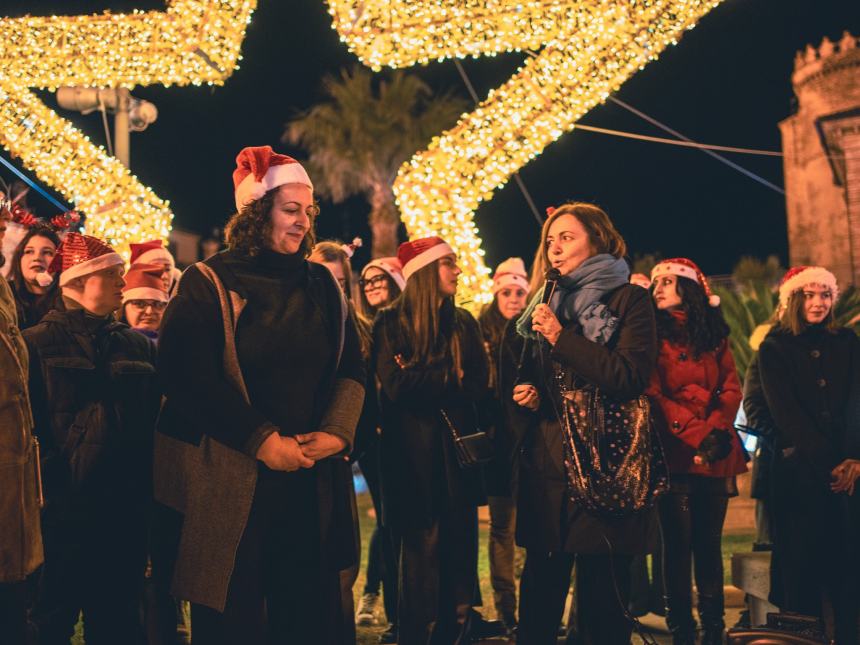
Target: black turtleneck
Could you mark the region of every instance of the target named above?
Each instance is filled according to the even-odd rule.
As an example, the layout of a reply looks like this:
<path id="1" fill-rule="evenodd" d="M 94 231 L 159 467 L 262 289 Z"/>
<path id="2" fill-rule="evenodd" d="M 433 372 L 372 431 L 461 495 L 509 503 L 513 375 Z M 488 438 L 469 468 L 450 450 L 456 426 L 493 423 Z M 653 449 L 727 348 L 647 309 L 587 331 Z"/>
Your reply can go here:
<path id="1" fill-rule="evenodd" d="M 299 254 L 287 255 L 264 249 L 256 257 L 234 256 L 227 264 L 246 293 L 247 304 L 239 318 L 236 339 L 239 361 L 252 405 L 281 430 L 285 436 L 318 430 L 319 414 L 323 402 L 318 397 L 329 395 L 320 386 L 330 366 L 335 349 L 329 333 L 328 318 L 308 293 L 308 264 Z"/>

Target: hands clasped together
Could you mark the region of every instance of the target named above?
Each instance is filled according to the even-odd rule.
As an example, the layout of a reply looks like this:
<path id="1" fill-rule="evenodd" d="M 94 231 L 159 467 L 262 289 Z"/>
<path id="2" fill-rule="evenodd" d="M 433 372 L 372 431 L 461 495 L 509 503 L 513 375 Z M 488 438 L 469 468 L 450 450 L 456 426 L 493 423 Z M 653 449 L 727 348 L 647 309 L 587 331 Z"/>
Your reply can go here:
<path id="1" fill-rule="evenodd" d="M 260 446 L 256 454 L 257 459 L 261 460 L 269 469 L 289 472 L 304 468 L 312 468 L 316 462 L 341 452 L 347 447 L 344 439 L 333 434 L 319 431 L 293 436 L 282 436 L 276 432 L 272 433 Z"/>

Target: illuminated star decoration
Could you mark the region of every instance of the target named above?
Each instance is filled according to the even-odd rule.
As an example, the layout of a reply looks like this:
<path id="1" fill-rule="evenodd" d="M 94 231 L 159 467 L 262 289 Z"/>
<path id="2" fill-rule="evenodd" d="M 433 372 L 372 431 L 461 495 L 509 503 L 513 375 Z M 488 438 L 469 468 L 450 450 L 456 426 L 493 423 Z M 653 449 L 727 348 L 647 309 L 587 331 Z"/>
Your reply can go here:
<path id="1" fill-rule="evenodd" d="M 473 212 L 514 174 L 560 136 L 573 129 L 576 121 L 606 98 L 695 24 L 722 0 L 468 0 L 327 0 L 334 27 L 352 52 L 376 71 L 383 66 L 402 67 L 455 57 L 494 55 L 500 52 L 538 50 L 503 86 L 490 92 L 485 101 L 401 167 L 394 188 L 400 211 L 411 238 L 441 234 L 454 248 L 464 271 L 458 296 L 474 310 L 491 299 L 490 283 Z"/>
<path id="2" fill-rule="evenodd" d="M 54 90 L 61 86 L 132 88 L 137 85 L 221 85 L 237 68 L 241 43 L 257 0 L 175 0 L 162 12 L 11 18 L 0 19 L 0 144 L 36 174 L 41 181 L 57 190 L 87 216 L 87 233 L 103 238 L 127 257 L 129 242 L 168 237 L 172 216 L 168 203 L 139 181 L 126 167 L 42 102 L 30 88 Z"/>

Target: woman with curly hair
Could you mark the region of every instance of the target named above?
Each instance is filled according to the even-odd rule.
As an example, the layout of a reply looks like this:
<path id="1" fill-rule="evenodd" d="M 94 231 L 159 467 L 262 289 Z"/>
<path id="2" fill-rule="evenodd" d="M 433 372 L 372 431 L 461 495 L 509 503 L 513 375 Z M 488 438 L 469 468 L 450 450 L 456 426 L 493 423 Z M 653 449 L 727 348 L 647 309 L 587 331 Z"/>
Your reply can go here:
<path id="1" fill-rule="evenodd" d="M 822 267 L 798 266 L 786 272 L 779 289 L 779 320 L 759 347 L 759 369 L 762 387 L 774 426 L 774 450 L 769 501 L 771 506 L 773 547 L 771 574 L 771 601 L 782 609 L 823 619 L 828 641 L 846 645 L 860 644 L 860 501 L 855 486 L 860 473 L 860 356 L 860 343 L 852 329 L 838 326 L 833 311 L 840 292 L 834 274 Z"/>
<path id="2" fill-rule="evenodd" d="M 356 329 L 343 294 L 327 268 L 306 260 L 314 244 L 313 225 L 318 212 L 309 176 L 297 162 L 266 147 L 243 149 L 233 176 L 237 210 L 227 225 L 227 249 L 187 269 L 165 314 L 160 339 L 159 370 L 166 394 L 156 438 L 155 492 L 158 500 L 184 515 L 172 588 L 179 598 L 191 601 L 195 644 L 295 642 L 337 644 L 346 642 L 339 573 L 353 565 L 357 552 L 350 498 L 351 470 L 343 456 L 349 454 L 364 395 L 365 370 Z"/>
<path id="3" fill-rule="evenodd" d="M 655 423 L 662 439 L 670 475 L 670 491 L 658 502 L 663 540 L 663 563 L 667 610 L 666 619 L 676 645 L 692 645 L 696 642 L 691 593 L 691 561 L 695 564 L 698 610 L 703 629 L 702 643 L 707 645 L 723 643 L 724 609 L 721 535 L 729 498 L 738 494 L 735 476 L 746 471 L 746 454 L 732 425 L 741 400 L 741 392 L 734 361 L 728 343 L 729 329 L 719 309 L 719 298 L 711 293 L 708 282 L 695 263 L 683 257 L 659 262 L 652 271 L 653 295 L 657 310 L 657 330 L 660 347 L 657 362 L 647 393 L 653 404 Z"/>

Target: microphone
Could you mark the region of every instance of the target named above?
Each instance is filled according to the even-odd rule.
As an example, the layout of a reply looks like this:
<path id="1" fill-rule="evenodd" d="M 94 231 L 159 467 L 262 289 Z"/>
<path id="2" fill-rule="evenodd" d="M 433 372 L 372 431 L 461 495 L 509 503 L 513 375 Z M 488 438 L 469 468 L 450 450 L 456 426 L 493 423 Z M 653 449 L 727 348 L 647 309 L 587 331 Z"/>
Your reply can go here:
<path id="1" fill-rule="evenodd" d="M 555 268 L 549 268 L 545 274 L 545 284 L 541 304 L 548 304 L 553 296 L 557 283 L 561 276 L 560 272 Z"/>

